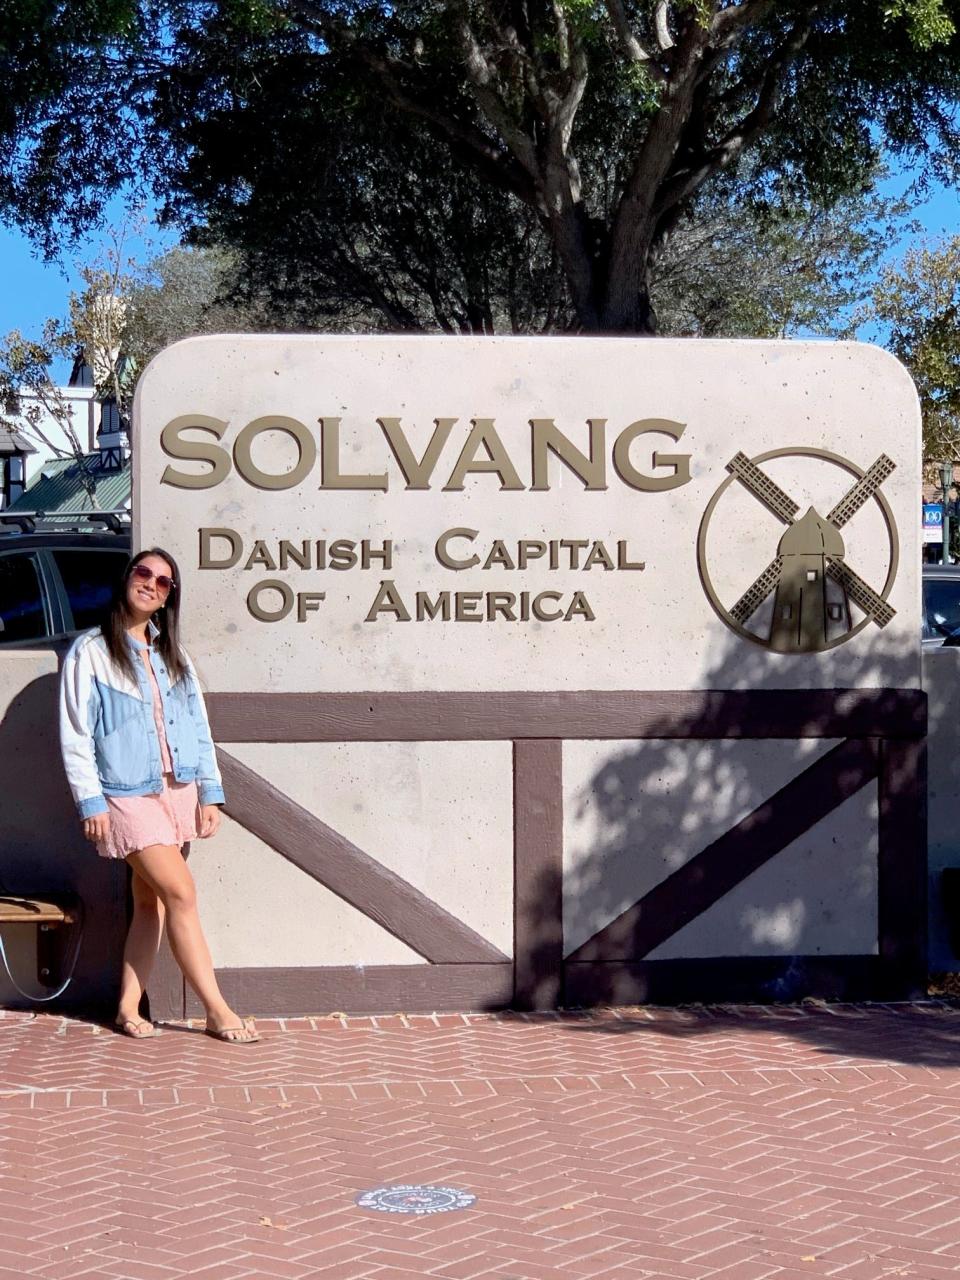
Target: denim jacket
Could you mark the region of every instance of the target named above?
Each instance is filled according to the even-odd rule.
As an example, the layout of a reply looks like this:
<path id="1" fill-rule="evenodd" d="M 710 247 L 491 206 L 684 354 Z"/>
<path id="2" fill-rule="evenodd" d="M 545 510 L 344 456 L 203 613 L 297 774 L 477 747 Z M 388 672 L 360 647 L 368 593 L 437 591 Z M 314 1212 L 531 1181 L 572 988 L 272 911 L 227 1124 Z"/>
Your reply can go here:
<path id="1" fill-rule="evenodd" d="M 81 819 L 108 811 L 105 796 L 130 796 L 162 793 L 161 747 L 154 718 L 152 689 L 139 652 L 145 652 L 158 682 L 174 776 L 177 782 L 197 781 L 200 804 L 224 803 L 224 795 L 204 703 L 192 662 L 186 657 L 186 674 L 172 685 L 163 658 L 151 647 L 143 649 L 128 638 L 134 652 L 135 682 L 113 663 L 99 627 L 81 634 L 65 656 L 60 685 L 60 741 L 67 778 Z M 151 638 L 158 630 L 150 623 Z"/>

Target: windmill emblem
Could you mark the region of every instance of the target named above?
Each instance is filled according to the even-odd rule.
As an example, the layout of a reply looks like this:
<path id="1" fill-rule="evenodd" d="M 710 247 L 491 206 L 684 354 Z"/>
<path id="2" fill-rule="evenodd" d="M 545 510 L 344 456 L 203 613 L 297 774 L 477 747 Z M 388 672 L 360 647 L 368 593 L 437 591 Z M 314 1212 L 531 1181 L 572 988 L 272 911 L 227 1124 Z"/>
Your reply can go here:
<path id="1" fill-rule="evenodd" d="M 701 526 L 698 550 L 701 572 L 708 595 L 722 617 L 741 634 L 779 653 L 810 653 L 822 651 L 848 639 L 870 621 L 883 628 L 896 614 L 885 598 L 896 572 L 897 538 L 891 510 L 879 489 L 895 468 L 894 462 L 883 453 L 865 472 L 833 454 L 814 449 L 786 449 L 751 459 L 739 451 L 726 466 L 731 474 L 711 500 Z M 705 530 L 718 498 L 735 479 L 787 526 L 772 560 L 729 610 L 717 600 L 705 568 Z M 837 463 L 857 476 L 855 483 L 824 517 L 812 505 L 801 515 L 799 505 L 757 465 L 775 456 L 808 455 Z M 872 498 L 879 502 L 891 538 L 891 565 L 882 595 L 869 586 L 847 563 L 842 528 Z M 851 604 L 864 616 L 855 626 Z M 766 604 L 773 594 L 772 609 Z"/>

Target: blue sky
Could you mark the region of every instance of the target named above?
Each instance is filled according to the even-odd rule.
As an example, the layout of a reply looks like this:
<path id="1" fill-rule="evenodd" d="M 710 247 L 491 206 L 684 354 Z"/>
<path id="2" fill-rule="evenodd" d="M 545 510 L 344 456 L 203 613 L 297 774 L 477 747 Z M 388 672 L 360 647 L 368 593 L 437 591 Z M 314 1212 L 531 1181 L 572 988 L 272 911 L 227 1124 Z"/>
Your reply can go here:
<path id="1" fill-rule="evenodd" d="M 48 263 L 35 251 L 28 238 L 17 229 L 0 223 L 0 337 L 17 328 L 27 337 L 38 337 L 46 319 L 66 317 L 70 293 L 80 288 L 77 265 L 95 260 L 104 247 L 104 237 L 95 234 L 59 263 Z M 178 241 L 176 234 L 150 224 L 143 234 L 127 233 L 124 243 L 125 255 L 144 263 Z M 121 227 L 124 220 L 124 204 L 118 199 L 108 209 L 107 226 Z"/>
<path id="2" fill-rule="evenodd" d="M 960 234 L 960 198 L 956 190 L 940 188 L 932 197 L 917 213 L 927 232 L 934 236 Z"/>
<path id="3" fill-rule="evenodd" d="M 36 254 L 27 238 L 17 229 L 0 226 L 0 337 L 16 327 L 27 337 L 38 336 L 45 319 L 66 315 L 70 291 L 79 286 L 75 263 L 94 259 L 101 248 L 101 240 L 95 235 L 60 264 L 46 263 Z M 960 234 L 960 198 L 956 191 L 941 188 L 915 213 L 923 225 L 925 234 L 932 238 Z M 145 236 L 132 236 L 125 242 L 128 254 L 144 262 L 177 242 L 174 232 L 149 227 Z M 123 205 L 118 199 L 109 210 L 108 221 L 118 226 L 123 220 Z M 884 188 L 887 194 L 899 193 L 906 185 L 906 178 L 890 180 Z M 897 255 L 907 246 L 901 243 Z"/>

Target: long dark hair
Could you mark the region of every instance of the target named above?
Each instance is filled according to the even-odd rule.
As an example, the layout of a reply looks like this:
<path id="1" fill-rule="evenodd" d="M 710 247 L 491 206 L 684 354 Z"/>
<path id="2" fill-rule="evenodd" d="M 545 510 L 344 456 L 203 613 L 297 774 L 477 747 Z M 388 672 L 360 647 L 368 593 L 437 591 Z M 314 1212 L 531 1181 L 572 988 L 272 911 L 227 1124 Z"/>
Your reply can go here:
<path id="1" fill-rule="evenodd" d="M 186 672 L 186 662 L 179 640 L 179 614 L 181 590 L 181 577 L 178 565 L 169 553 L 158 547 L 152 547 L 141 551 L 131 558 L 115 588 L 110 607 L 101 628 L 107 648 L 114 663 L 136 682 L 137 676 L 126 633 L 130 620 L 127 610 L 126 595 L 131 574 L 135 566 L 146 557 L 151 555 L 162 559 L 170 566 L 173 583 L 164 605 L 155 612 L 152 620 L 160 630 L 154 644 L 164 661 L 172 683 L 176 683 Z"/>

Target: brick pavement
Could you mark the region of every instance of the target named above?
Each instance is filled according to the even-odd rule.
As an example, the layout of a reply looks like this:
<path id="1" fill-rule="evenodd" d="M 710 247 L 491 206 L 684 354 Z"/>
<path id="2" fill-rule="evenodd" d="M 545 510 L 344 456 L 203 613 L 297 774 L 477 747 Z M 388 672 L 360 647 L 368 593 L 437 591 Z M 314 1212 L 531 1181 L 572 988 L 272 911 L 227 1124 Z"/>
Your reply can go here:
<path id="1" fill-rule="evenodd" d="M 945 1280 L 960 1273 L 960 1008 L 938 1002 L 913 1006 L 621 1010 L 555 1017 L 475 1015 L 303 1019 L 261 1023 L 266 1038 L 259 1046 L 221 1046 L 183 1025 L 170 1025 L 152 1042 L 133 1043 L 95 1025 L 48 1015 L 0 1014 L 0 1276 L 154 1280 L 290 1277 L 539 1280 L 549 1277 L 608 1280 L 885 1280 Z M 358 1192 L 400 1182 L 452 1185 L 476 1194 L 475 1206 L 422 1218 L 380 1214 L 354 1205 Z"/>

